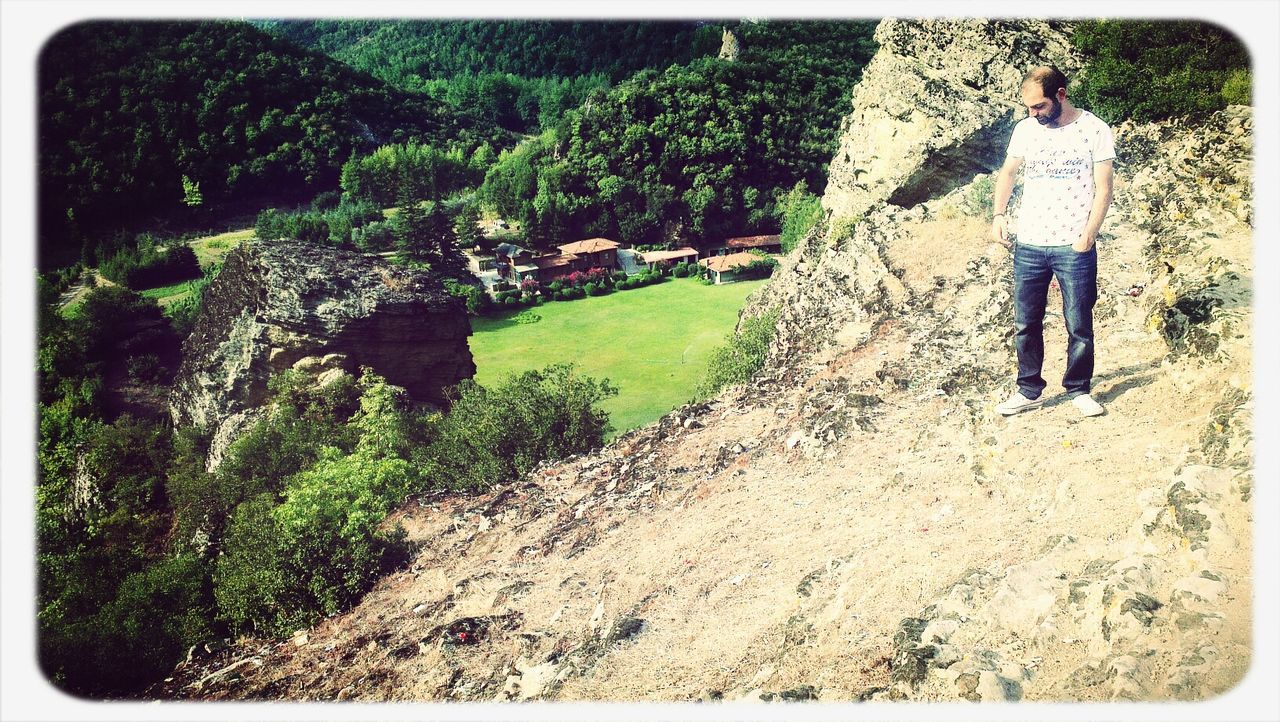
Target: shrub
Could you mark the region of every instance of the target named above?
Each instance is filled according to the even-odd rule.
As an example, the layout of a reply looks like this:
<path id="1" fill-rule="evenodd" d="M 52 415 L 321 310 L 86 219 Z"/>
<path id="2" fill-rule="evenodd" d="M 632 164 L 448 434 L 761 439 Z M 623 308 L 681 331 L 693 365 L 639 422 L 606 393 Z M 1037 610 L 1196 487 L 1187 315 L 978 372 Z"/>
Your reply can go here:
<path id="1" fill-rule="evenodd" d="M 818 222 L 822 220 L 824 214 L 820 198 L 809 193 L 804 181 L 798 181 L 790 191 L 779 197 L 775 211 L 781 224 L 780 241 L 783 253 L 790 253 Z"/>
<path id="2" fill-rule="evenodd" d="M 609 427 L 607 414 L 596 406 L 600 401 L 618 392 L 607 380 L 597 380 L 578 374 L 571 365 L 553 365 L 539 371 L 530 371 L 511 377 L 491 391 L 467 379 L 450 392 L 454 400 L 450 412 L 437 422 L 438 439 L 432 443 L 429 476 L 447 480 L 450 487 L 457 489 L 483 488 L 516 478 L 542 461 L 586 451 L 601 445 Z"/>
<path id="3" fill-rule="evenodd" d="M 769 346 L 775 334 L 779 311 L 775 310 L 761 316 L 749 319 L 742 324 L 741 332 L 728 337 L 725 345 L 719 347 L 712 352 L 704 378 L 700 381 L 695 390 L 695 399 L 708 398 L 727 386 L 745 382 L 763 367 Z"/>
<path id="4" fill-rule="evenodd" d="M 125 577 L 111 599 L 86 617 L 67 616 L 65 608 L 43 610 L 40 621 L 40 663 L 47 676 L 69 691 L 96 696 L 136 692 L 174 667 L 188 646 L 211 638 L 212 606 L 204 564 L 193 555 L 181 555 L 160 561 Z"/>
<path id="5" fill-rule="evenodd" d="M 599 295 L 600 287 L 594 282 L 588 281 L 581 289 L 588 295 L 592 296 Z"/>
<path id="6" fill-rule="evenodd" d="M 421 477 L 405 456 L 422 442 L 402 406 L 402 399 L 381 379 L 367 372 L 361 381 L 360 411 L 351 426 L 361 434 L 355 450 L 348 454 L 334 447 L 324 447 L 314 465 L 287 480 L 283 502 L 275 506 L 273 494 L 261 494 L 240 505 L 234 513 L 219 560 L 214 593 L 222 614 L 231 622 L 281 636 L 324 616 L 342 611 L 358 599 L 390 564 L 403 558 L 403 531 L 384 533 L 379 527 L 389 511 L 421 486 Z"/>
<path id="7" fill-rule="evenodd" d="M 1072 39 L 1086 57 L 1086 64 L 1072 93 L 1081 105 L 1112 124 L 1125 120 L 1147 122 L 1177 116 L 1202 114 L 1220 109 L 1229 102 L 1225 90 L 1233 75 L 1249 68 L 1249 57 L 1246 49 L 1236 37 L 1222 27 L 1199 21 L 1158 21 L 1101 20 L 1080 22 Z M 1240 98 L 1238 78 L 1232 86 L 1231 97 Z"/>
<path id="8" fill-rule="evenodd" d="M 165 370 L 161 364 L 159 357 L 154 354 L 145 354 L 129 358 L 126 363 L 126 369 L 129 379 L 137 383 L 156 383 L 163 377 Z"/>
<path id="9" fill-rule="evenodd" d="M 384 220 L 375 220 L 359 227 L 353 228 L 351 232 L 352 243 L 360 250 L 366 252 L 379 252 L 392 250 L 395 246 L 397 236 L 395 227 L 392 222 Z"/>
<path id="10" fill-rule="evenodd" d="M 1229 105 L 1246 105 L 1252 103 L 1251 73 L 1248 69 L 1239 68 L 1231 71 L 1223 85 L 1221 92 L 1224 102 Z"/>
<path id="11" fill-rule="evenodd" d="M 193 250 L 185 245 L 178 245 L 163 251 L 152 245 L 141 248 L 125 248 L 101 264 L 100 272 L 110 280 L 133 289 L 143 289 L 166 285 L 201 276 L 200 266 Z"/>
<path id="12" fill-rule="evenodd" d="M 518 296 L 507 296 L 502 302 L 503 305 L 508 308 L 513 308 L 522 305 Z"/>

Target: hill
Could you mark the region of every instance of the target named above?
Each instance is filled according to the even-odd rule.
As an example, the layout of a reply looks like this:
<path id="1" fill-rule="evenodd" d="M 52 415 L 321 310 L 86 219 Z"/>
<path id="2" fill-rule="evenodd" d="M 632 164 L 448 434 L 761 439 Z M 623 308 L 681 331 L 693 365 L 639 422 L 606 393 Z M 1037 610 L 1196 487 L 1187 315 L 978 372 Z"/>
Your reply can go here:
<path id="1" fill-rule="evenodd" d="M 166 22 L 85 22 L 67 28 L 48 41 L 39 59 L 40 249 L 44 268 L 75 261 L 87 241 L 88 250 L 120 227 L 134 227 L 151 216 L 207 216 L 234 202 L 259 203 L 282 196 L 304 197 L 336 187 L 340 168 L 355 150 L 367 152 L 382 144 L 410 140 L 478 145 L 483 139 L 506 143 L 507 136 L 481 120 L 469 118 L 422 97 L 396 89 L 321 54 L 304 50 L 238 21 Z"/>
<path id="2" fill-rule="evenodd" d="M 435 494 L 406 503 L 395 516 L 419 547 L 414 559 L 379 583 L 356 608 L 280 641 L 253 639 L 197 649 L 153 695 L 174 698 L 353 700 L 1199 700 L 1222 693 L 1242 679 L 1251 658 L 1252 396 L 1252 112 L 1237 105 L 1193 123 L 1179 119 L 1118 127 L 1117 197 L 1101 238 L 1095 396 L 1108 406 L 1106 415 L 1086 420 L 1059 397 L 1036 411 L 1005 419 L 992 410 L 1012 385 L 1010 253 L 988 237 L 991 166 L 938 160 L 981 158 L 1022 111 L 1014 100 L 1023 68 L 1034 58 L 1079 67 L 1062 23 L 960 20 L 880 23 L 880 48 L 854 94 L 824 199 L 829 216 L 795 250 L 744 314 L 781 313 L 765 370 L 752 382 L 622 436 L 597 453 L 544 465 L 520 480 L 479 495 Z M 870 146 L 895 149 L 859 169 L 848 161 Z M 1063 349 L 1065 333 L 1046 322 L 1046 348 Z M 1051 355 L 1047 376 L 1062 369 Z"/>

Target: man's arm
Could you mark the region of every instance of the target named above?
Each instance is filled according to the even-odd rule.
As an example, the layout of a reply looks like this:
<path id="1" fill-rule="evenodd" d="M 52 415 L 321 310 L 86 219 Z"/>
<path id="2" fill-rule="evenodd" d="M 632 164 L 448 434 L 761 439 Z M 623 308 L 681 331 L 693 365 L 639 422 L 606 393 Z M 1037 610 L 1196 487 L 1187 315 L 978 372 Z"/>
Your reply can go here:
<path id="1" fill-rule="evenodd" d="M 1017 171 L 1024 160 L 1019 157 L 1007 156 L 996 177 L 993 201 L 992 235 L 995 240 L 1008 245 L 1008 238 L 1007 207 L 1013 188 Z"/>
<path id="2" fill-rule="evenodd" d="M 1073 249 L 1078 252 L 1087 252 L 1094 244 L 1099 230 L 1109 208 L 1113 194 L 1113 161 L 1109 159 L 1094 164 L 1094 195 L 1092 207 L 1088 221 L 1079 240 L 1073 244 Z"/>

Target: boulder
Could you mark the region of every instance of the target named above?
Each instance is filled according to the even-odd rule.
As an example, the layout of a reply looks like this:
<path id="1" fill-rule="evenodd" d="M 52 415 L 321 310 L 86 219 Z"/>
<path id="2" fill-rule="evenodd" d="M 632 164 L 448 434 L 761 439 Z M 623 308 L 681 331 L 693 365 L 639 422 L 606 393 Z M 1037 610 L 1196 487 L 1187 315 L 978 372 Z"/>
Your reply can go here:
<path id="1" fill-rule="evenodd" d="M 205 291 L 196 327 L 183 345 L 183 359 L 170 398 L 170 412 L 175 424 L 202 427 L 214 433 L 211 466 L 265 400 L 270 376 L 294 367 L 315 372 L 354 371 L 365 366 L 407 391 L 416 401 L 445 405 L 444 389 L 474 374 L 475 366 L 466 340 L 471 331 L 462 300 L 448 294 L 439 279 L 423 270 L 392 265 L 380 257 L 294 241 L 248 241 L 228 255 L 221 272 Z"/>

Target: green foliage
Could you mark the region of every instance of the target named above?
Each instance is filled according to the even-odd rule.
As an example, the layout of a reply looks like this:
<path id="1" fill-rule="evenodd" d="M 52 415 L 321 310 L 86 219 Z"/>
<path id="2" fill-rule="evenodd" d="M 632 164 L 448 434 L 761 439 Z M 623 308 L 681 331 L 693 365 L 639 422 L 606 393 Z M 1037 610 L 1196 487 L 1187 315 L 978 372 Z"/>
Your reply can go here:
<path id="1" fill-rule="evenodd" d="M 353 151 L 368 152 L 385 143 L 462 141 L 470 148 L 485 140 L 504 144 L 508 135 L 474 118 L 461 118 L 427 98 L 397 90 L 329 58 L 303 50 L 238 21 L 172 21 L 116 22 L 93 21 L 72 25 L 48 40 L 39 59 L 40 246 L 42 262 L 71 262 L 85 240 L 156 214 L 188 215 L 197 188 L 203 210 L 216 211 L 233 202 L 336 187 L 340 167 Z"/>
<path id="2" fill-rule="evenodd" d="M 769 22 L 738 25 L 745 50 L 735 63 L 706 58 L 656 71 L 647 69 L 607 91 L 593 93 L 559 125 L 501 155 L 486 177 L 478 195 L 504 217 L 517 220 L 533 243 L 596 235 L 653 243 L 678 225 L 687 240 L 713 239 L 765 224 L 772 228 L 772 203 L 778 191 L 796 186 L 820 188 L 835 145 L 839 116 L 861 65 L 870 59 L 872 24 L 853 22 Z"/>
<path id="3" fill-rule="evenodd" d="M 140 248 L 125 248 L 101 264 L 99 270 L 102 275 L 115 282 L 134 289 L 143 289 L 161 286 L 201 276 L 200 265 L 194 252 L 189 246 L 182 244 L 166 248 L 147 246 Z"/>
<path id="4" fill-rule="evenodd" d="M 110 364 L 124 364 L 132 356 L 150 353 L 165 355 L 178 341 L 156 301 L 120 285 L 95 288 L 76 309 L 75 314 L 62 329 L 50 329 L 48 350 L 53 354 L 64 354 L 62 359 L 48 358 L 45 362 L 50 369 L 60 369 L 62 373 L 78 375 L 99 373 Z M 72 367 L 73 362 L 79 362 L 78 371 Z"/>
<path id="5" fill-rule="evenodd" d="M 798 183 L 789 191 L 780 197 L 775 208 L 781 222 L 780 241 L 783 253 L 790 253 L 810 231 L 824 216 L 820 197 L 810 194 L 802 183 Z"/>
<path id="6" fill-rule="evenodd" d="M 742 323 L 740 332 L 727 338 L 726 344 L 718 348 L 712 353 L 705 376 L 695 389 L 695 399 L 709 398 L 725 387 L 746 382 L 763 367 L 769 346 L 775 334 L 779 311 L 775 310 L 760 316 L 749 319 Z"/>
<path id="7" fill-rule="evenodd" d="M 181 184 L 183 191 L 183 204 L 189 207 L 197 207 L 203 204 L 203 196 L 200 191 L 199 183 L 191 180 L 185 173 L 181 178 Z"/>
<path id="8" fill-rule="evenodd" d="M 116 695 L 136 691 L 171 670 L 188 646 L 211 638 L 212 603 L 208 586 L 208 573 L 202 561 L 191 554 L 161 559 L 124 578 L 113 597 L 93 613 L 80 618 L 60 615 L 60 608 L 46 607 L 40 615 L 40 664 L 48 676 L 70 692 L 91 695 Z"/>
<path id="9" fill-rule="evenodd" d="M 1252 101 L 1252 85 L 1251 72 L 1243 67 L 1231 71 L 1223 85 L 1221 92 L 1225 103 L 1229 105 L 1249 105 Z"/>
<path id="10" fill-rule="evenodd" d="M 241 434 L 228 449 L 223 463 L 218 467 L 215 486 L 219 491 L 216 507 L 191 510 L 191 515 L 218 520 L 243 500 L 265 492 L 279 492 L 288 477 L 312 465 L 327 446 L 350 452 L 358 440 L 357 431 L 347 424 L 357 411 L 359 394 L 355 380 L 350 377 L 341 378 L 322 389 L 313 385 L 305 373 L 289 370 L 272 378 L 269 387 L 272 394 L 267 415 Z"/>
<path id="11" fill-rule="evenodd" d="M 577 373 L 572 365 L 559 364 L 509 377 L 491 390 L 466 379 L 457 386 L 450 412 L 435 422 L 436 439 L 431 446 L 428 476 L 453 489 L 480 489 L 519 477 L 540 462 L 586 451 L 602 444 L 609 427 L 608 416 L 596 406 L 618 390 L 606 380 L 596 380 Z"/>
<path id="12" fill-rule="evenodd" d="M 716 53 L 720 39 L 719 26 L 684 22 L 476 21 L 318 21 L 266 22 L 268 31 L 327 54 L 402 89 L 423 93 L 471 117 L 522 133 L 555 124 L 566 110 L 578 106 L 589 93 L 644 68 L 660 68 Z"/>
<path id="13" fill-rule="evenodd" d="M 370 154 L 359 156 L 354 155 L 341 168 L 341 186 L 346 196 L 354 200 L 366 201 L 378 208 L 399 205 L 408 200 L 417 200 L 443 198 L 462 188 L 479 184 L 483 177 L 483 169 L 473 169 L 460 145 L 444 148 L 418 143 L 382 145 Z"/>
<path id="14" fill-rule="evenodd" d="M 423 440 L 398 395 L 380 378 L 366 371 L 361 381 L 360 407 L 348 428 L 360 436 L 351 453 L 329 446 L 321 448 L 313 465 L 288 477 L 279 505 L 269 492 L 246 498 L 232 516 L 218 564 L 214 593 L 222 615 L 235 624 L 271 634 L 284 634 L 348 607 L 369 588 L 389 561 L 400 556 L 400 536 L 383 534 L 378 527 L 388 512 L 422 484 L 420 474 L 406 458 Z"/>
<path id="15" fill-rule="evenodd" d="M 360 245 L 360 231 L 363 227 L 383 222 L 383 215 L 379 209 L 367 201 L 352 201 L 345 198 L 335 206 L 328 208 L 317 208 L 314 202 L 311 210 L 291 212 L 273 208 L 262 210 L 255 220 L 255 236 L 260 239 L 270 240 L 284 238 L 338 246 Z"/>
<path id="16" fill-rule="evenodd" d="M 1222 27 L 1199 21 L 1163 21 L 1099 20 L 1079 23 L 1072 39 L 1088 60 L 1072 96 L 1082 105 L 1110 123 L 1128 120 L 1147 122 L 1176 116 L 1205 114 L 1241 100 L 1242 72 L 1249 69 L 1249 54 L 1240 40 Z"/>

